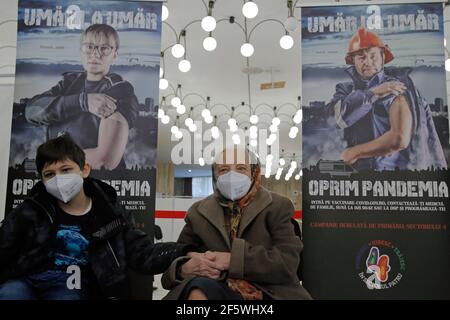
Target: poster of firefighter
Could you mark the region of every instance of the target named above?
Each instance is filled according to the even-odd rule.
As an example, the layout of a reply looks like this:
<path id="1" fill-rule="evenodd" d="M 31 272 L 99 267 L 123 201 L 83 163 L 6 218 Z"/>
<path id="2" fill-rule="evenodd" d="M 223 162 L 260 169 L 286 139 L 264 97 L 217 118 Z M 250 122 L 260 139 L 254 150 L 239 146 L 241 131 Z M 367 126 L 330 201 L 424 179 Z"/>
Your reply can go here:
<path id="1" fill-rule="evenodd" d="M 320 7 L 302 7 L 302 105 L 304 117 L 303 128 L 303 220 L 305 245 L 304 256 L 304 284 L 314 298 L 363 299 L 450 298 L 450 282 L 445 275 L 450 266 L 448 165 L 450 160 L 449 127 L 444 59 L 443 5 L 436 4 L 371 5 Z"/>

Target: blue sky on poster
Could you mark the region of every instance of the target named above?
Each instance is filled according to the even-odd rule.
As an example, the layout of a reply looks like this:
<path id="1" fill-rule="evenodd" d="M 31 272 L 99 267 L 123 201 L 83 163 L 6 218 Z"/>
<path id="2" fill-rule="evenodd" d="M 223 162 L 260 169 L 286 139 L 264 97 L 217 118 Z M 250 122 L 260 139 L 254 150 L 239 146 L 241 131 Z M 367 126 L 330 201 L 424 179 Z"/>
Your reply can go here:
<path id="1" fill-rule="evenodd" d="M 41 33 L 21 34 L 18 40 L 17 62 L 26 62 L 36 64 L 61 64 L 80 65 L 80 33 L 70 33 L 66 34 L 62 33 L 56 34 L 47 29 Z M 140 31 L 119 31 L 120 45 L 119 52 L 119 56 L 115 64 L 124 66 L 135 65 L 139 65 L 151 67 L 159 66 L 160 62 L 160 34 Z"/>
<path id="2" fill-rule="evenodd" d="M 383 5 L 379 6 L 385 28 L 374 30 L 392 50 L 396 59 L 389 65 L 396 66 L 408 66 L 412 67 L 423 66 L 433 66 L 440 67 L 444 66 L 443 20 L 441 4 L 421 4 L 419 5 Z M 343 6 L 339 7 L 302 8 L 302 60 L 303 68 L 315 67 L 332 68 L 344 66 L 344 58 L 347 51 L 349 40 L 354 33 L 353 29 L 342 32 L 329 32 L 326 27 L 323 32 L 308 32 L 308 17 L 337 17 L 338 13 L 342 13 L 344 18 L 351 16 L 356 17 L 359 26 L 361 22 L 360 16 L 368 17 L 367 10 L 368 6 Z M 418 16 L 419 12 L 424 15 L 433 14 L 439 17 L 439 30 L 411 30 L 407 28 L 401 31 L 387 28 L 387 20 L 389 16 L 398 15 L 413 15 Z"/>
<path id="3" fill-rule="evenodd" d="M 319 37 L 328 32 L 320 33 L 310 33 L 307 31 L 308 21 L 308 17 L 337 17 L 338 13 L 342 13 L 344 18 L 351 16 L 358 18 L 359 23 L 362 20 L 359 18 L 363 16 L 367 18 L 372 14 L 367 12 L 369 7 L 373 7 L 373 5 L 360 5 L 358 6 L 341 6 L 319 7 L 306 7 L 302 8 L 302 38 L 306 40 L 310 38 Z M 398 33 L 398 30 L 387 30 L 387 21 L 394 15 L 408 15 L 413 14 L 417 17 L 420 11 L 425 15 L 432 14 L 436 14 L 440 16 L 439 25 L 440 23 L 439 33 L 443 33 L 442 3 L 434 3 L 430 4 L 419 4 L 397 5 L 376 5 L 380 10 L 380 15 L 384 22 L 386 29 L 379 33 Z M 349 35 L 352 33 L 350 32 L 344 32 L 344 34 Z M 415 30 L 410 32 L 415 33 Z"/>
<path id="4" fill-rule="evenodd" d="M 160 60 L 160 38 L 161 22 L 159 18 L 160 12 L 160 3 L 142 2 L 92 1 L 70 1 L 28 0 L 19 2 L 18 45 L 17 63 L 24 62 L 43 65 L 50 64 L 59 64 L 80 65 L 79 48 L 81 30 L 71 30 L 65 27 L 56 26 L 52 18 L 52 26 L 48 27 L 45 21 L 41 21 L 40 26 L 27 26 L 24 22 L 24 13 L 26 9 L 31 10 L 35 9 L 52 10 L 54 16 L 59 8 L 64 13 L 70 5 L 78 5 L 80 9 L 84 11 L 84 27 L 88 26 L 91 22 L 95 11 L 101 12 L 103 23 L 106 23 L 108 14 L 121 12 L 126 13 L 133 12 L 135 17 L 141 7 L 144 13 L 150 12 L 158 14 L 158 21 L 156 30 L 128 28 L 128 24 L 124 23 L 122 28 L 118 28 L 121 45 L 119 51 L 119 57 L 115 64 L 124 66 L 137 65 L 151 67 L 159 66 Z"/>
<path id="5" fill-rule="evenodd" d="M 71 6 L 78 6 L 81 10 L 85 12 L 85 17 L 86 27 L 88 26 L 95 11 L 102 11 L 104 20 L 106 21 L 108 11 L 109 12 L 133 12 L 135 15 L 139 9 L 144 9 L 144 12 L 156 13 L 159 18 L 161 11 L 161 4 L 157 2 L 135 1 L 107 1 L 59 0 L 19 0 L 18 18 L 19 22 L 18 27 L 20 31 L 30 30 L 30 28 L 24 28 L 26 27 L 23 23 L 25 9 L 32 9 L 36 8 L 47 9 L 51 9 L 55 14 L 59 6 L 64 13 Z M 160 34 L 161 28 L 161 22 L 159 19 L 158 22 L 156 32 Z"/>
<path id="6" fill-rule="evenodd" d="M 436 98 L 442 98 L 445 106 L 447 100 L 446 89 L 446 78 L 444 66 L 444 33 L 442 23 L 442 8 L 441 4 L 408 5 L 401 6 L 385 5 L 380 6 L 382 14 L 413 14 L 423 10 L 425 14 L 429 13 L 438 15 L 439 21 L 439 30 L 407 30 L 392 32 L 395 30 L 375 30 L 386 44 L 390 47 L 394 55 L 394 60 L 385 67 L 408 67 L 412 68 L 411 76 L 416 88 L 428 103 L 434 103 Z M 345 70 L 348 66 L 345 62 L 349 41 L 354 32 L 318 32 L 309 37 L 302 37 L 302 80 L 303 106 L 308 106 L 315 101 L 326 103 L 330 101 L 335 91 L 336 84 L 351 81 Z M 314 130 L 303 130 L 303 163 L 304 167 L 316 164 L 319 159 L 328 159 L 339 160 L 346 145 L 341 131 L 334 128 L 335 124 L 330 123 L 330 128 L 322 128 Z M 356 17 L 364 13 L 368 6 L 352 6 L 348 7 L 307 8 L 302 10 L 303 34 L 307 29 L 306 22 L 308 16 L 332 16 L 336 17 L 339 12 Z"/>

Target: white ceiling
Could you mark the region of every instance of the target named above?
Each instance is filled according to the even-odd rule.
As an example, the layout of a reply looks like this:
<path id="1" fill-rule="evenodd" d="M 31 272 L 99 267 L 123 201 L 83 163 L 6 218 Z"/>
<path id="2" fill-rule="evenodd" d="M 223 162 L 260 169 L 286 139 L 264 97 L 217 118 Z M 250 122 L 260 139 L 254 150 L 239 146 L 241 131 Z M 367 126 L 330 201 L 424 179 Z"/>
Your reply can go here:
<path id="1" fill-rule="evenodd" d="M 181 83 L 183 96 L 192 92 L 211 97 L 211 106 L 218 103 L 236 107 L 242 102 L 248 104 L 249 100 L 247 75 L 240 71 L 247 66 L 247 60 L 240 53 L 240 47 L 245 41 L 245 33 L 237 26 L 225 21 L 218 23 L 213 35 L 218 43 L 216 50 L 210 53 L 203 49 L 202 43 L 207 34 L 201 27 L 198 21 L 187 28 L 186 36 L 187 48 L 186 54 L 192 65 L 191 71 L 184 74 L 178 70 L 178 59 L 174 58 L 168 49 L 165 53 L 165 76 L 174 87 Z M 289 121 L 296 111 L 297 98 L 300 94 L 300 28 L 291 34 L 295 42 L 294 47 L 289 50 L 282 49 L 279 44 L 279 39 L 285 32 L 281 24 L 271 21 L 260 24 L 251 35 L 250 41 L 255 49 L 254 55 L 249 58 L 250 66 L 264 69 L 262 73 L 250 76 L 251 103 L 254 108 L 263 102 L 273 107 L 288 103 L 293 105 L 281 107 L 281 121 Z M 170 0 L 166 3 L 170 13 L 166 21 L 179 33 L 189 22 L 203 18 L 206 14 L 206 9 L 201 0 Z M 259 22 L 266 19 L 277 19 L 283 22 L 287 18 L 288 10 L 285 0 L 255 0 L 259 7 L 259 12 L 256 18 L 247 20 L 248 32 Z M 234 16 L 237 22 L 245 26 L 244 16 L 241 11 L 243 0 L 217 0 L 212 14 L 217 20 Z M 173 123 L 166 125 L 160 124 L 158 143 L 158 158 L 169 160 L 171 147 L 178 142 L 171 142 L 170 127 Z M 289 150 L 299 158 L 301 144 L 300 135 L 294 140 L 287 137 L 290 126 L 282 122 L 281 129 L 281 149 Z M 177 42 L 174 33 L 167 25 L 163 25 L 162 40 L 162 51 Z M 273 74 L 273 81 L 286 81 L 286 88 L 261 91 L 259 87 L 261 83 L 271 82 L 270 68 L 276 71 Z M 268 113 L 260 118 L 261 125 L 264 129 L 270 124 L 273 111 L 269 106 L 258 107 L 258 113 Z M 236 119 L 248 127 L 249 108 L 246 106 L 236 109 L 236 113 L 241 114 Z M 193 96 L 183 102 L 188 107 L 203 102 L 200 98 Z M 224 107 L 217 107 L 212 110 L 212 115 L 230 114 Z M 219 128 L 225 129 L 228 116 L 221 116 Z M 170 88 L 160 92 L 160 96 L 171 94 L 174 91 Z M 195 108 L 196 119 L 201 120 L 200 112 L 202 107 Z M 170 106 L 172 118 L 176 115 L 175 109 Z M 180 118 L 183 126 L 185 115 Z M 300 13 L 296 10 L 296 17 Z"/>
<path id="2" fill-rule="evenodd" d="M 167 25 L 163 25 L 162 40 L 162 50 L 168 48 L 165 53 L 165 77 L 175 89 L 178 83 L 182 85 L 182 94 L 193 93 L 211 97 L 211 104 L 222 103 L 228 106 L 237 106 L 242 102 L 249 103 L 247 75 L 242 72 L 248 60 L 240 55 L 240 47 L 244 42 L 244 32 L 237 26 L 225 21 L 218 24 L 213 34 L 218 43 L 216 50 L 212 52 L 205 51 L 202 46 L 203 39 L 208 35 L 202 30 L 199 22 L 194 23 L 187 28 L 186 37 L 187 47 L 186 56 L 193 66 L 188 73 L 183 73 L 178 70 L 178 63 L 180 59 L 176 59 L 171 55 L 169 47 L 177 42 L 173 31 Z M 265 103 L 271 106 L 279 106 L 286 103 L 297 104 L 297 97 L 301 95 L 301 58 L 300 47 L 301 35 L 300 28 L 291 33 L 295 43 L 292 49 L 286 51 L 279 46 L 279 39 L 284 33 L 283 27 L 275 22 L 264 22 L 253 31 L 250 41 L 255 49 L 254 55 L 249 58 L 250 66 L 264 69 L 262 73 L 250 76 L 251 105 L 255 108 L 259 104 Z M 202 19 L 206 14 L 204 3 L 200 0 L 167 0 L 166 5 L 169 9 L 170 14 L 166 22 L 172 26 L 178 34 L 191 21 Z M 291 156 L 295 153 L 297 160 L 301 159 L 301 130 L 295 139 L 289 139 L 288 134 L 291 125 L 288 121 L 295 111 L 293 107 L 285 106 L 279 111 L 286 116 L 280 116 L 282 121 L 279 138 L 279 151 Z M 266 19 L 276 19 L 284 22 L 288 13 L 286 0 L 255 0 L 259 8 L 259 12 L 256 18 L 246 20 L 249 31 L 259 22 Z M 158 156 L 161 160 L 169 161 L 172 147 L 179 142 L 171 141 L 170 128 L 176 115 L 175 108 L 170 107 L 170 99 L 173 95 L 173 89 L 160 90 L 160 97 L 169 95 L 169 110 L 172 120 L 167 126 L 159 123 L 158 144 Z M 217 20 L 234 16 L 242 26 L 245 22 L 241 10 L 244 0 L 217 0 L 212 14 Z M 300 17 L 300 6 L 323 5 L 367 4 L 367 1 L 337 0 L 302 0 L 297 2 L 297 7 L 294 12 L 296 18 Z M 272 81 L 287 81 L 284 89 L 260 90 L 259 85 L 271 81 L 270 69 L 276 70 Z M 225 108 L 213 108 L 212 115 L 222 115 L 220 127 L 223 131 L 227 126 L 226 121 L 228 117 L 222 114 L 230 114 Z M 193 96 L 183 102 L 187 107 L 201 103 L 201 99 Z M 271 123 L 271 117 L 266 114 L 259 120 L 267 124 L 259 124 L 263 129 Z M 273 114 L 269 107 L 259 107 L 258 112 Z M 390 0 L 388 1 L 372 1 L 372 3 L 400 3 L 405 1 Z M 248 121 L 248 115 L 240 115 L 237 120 L 241 123 Z M 238 113 L 249 114 L 248 106 L 237 109 Z M 197 107 L 194 119 L 201 120 L 200 112 L 202 108 Z M 183 123 L 187 115 L 182 115 L 178 126 L 186 128 Z M 242 127 L 251 125 L 243 123 Z M 409 2 L 423 2 L 418 0 Z M 432 0 L 426 2 L 440 2 Z"/>

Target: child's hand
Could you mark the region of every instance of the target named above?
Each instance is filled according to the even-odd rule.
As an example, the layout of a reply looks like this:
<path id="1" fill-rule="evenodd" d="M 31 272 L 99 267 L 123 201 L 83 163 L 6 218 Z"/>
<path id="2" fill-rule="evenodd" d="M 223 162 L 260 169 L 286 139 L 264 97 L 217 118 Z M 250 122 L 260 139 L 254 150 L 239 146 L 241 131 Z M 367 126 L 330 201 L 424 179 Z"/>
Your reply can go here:
<path id="1" fill-rule="evenodd" d="M 106 118 L 115 112 L 117 108 L 115 99 L 107 95 L 100 93 L 87 93 L 87 99 L 89 112 L 101 118 Z"/>

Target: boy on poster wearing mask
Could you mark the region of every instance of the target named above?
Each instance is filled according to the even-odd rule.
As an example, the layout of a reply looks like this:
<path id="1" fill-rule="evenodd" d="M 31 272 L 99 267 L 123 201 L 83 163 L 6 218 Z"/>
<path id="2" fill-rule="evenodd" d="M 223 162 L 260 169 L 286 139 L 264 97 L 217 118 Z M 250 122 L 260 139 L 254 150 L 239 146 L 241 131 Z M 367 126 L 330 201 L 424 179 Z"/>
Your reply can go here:
<path id="1" fill-rule="evenodd" d="M 192 205 L 186 217 L 186 224 L 179 237 L 178 243 L 196 246 L 204 254 L 196 253 L 176 259 L 163 276 L 162 281 L 164 288 L 172 290 L 164 299 L 195 300 L 259 300 L 282 299 L 311 299 L 310 295 L 300 284 L 297 273 L 303 246 L 300 238 L 295 235 L 291 219 L 294 213 L 294 207 L 289 199 L 267 190 L 261 186 L 260 164 L 257 156 L 249 150 L 232 147 L 220 153 L 212 166 L 214 194 Z M 219 268 L 213 265 L 219 263 Z"/>
<path id="2" fill-rule="evenodd" d="M 42 181 L 38 182 L 31 192 L 31 197 L 6 216 L 0 225 L 0 300 L 32 300 L 41 299 L 72 300 L 102 298 L 118 299 L 130 297 L 129 279 L 127 273 L 129 267 L 143 274 L 154 274 L 164 272 L 175 258 L 188 254 L 190 246 L 173 243 L 162 243 L 154 244 L 146 234 L 132 226 L 130 217 L 119 204 L 115 189 L 98 180 L 89 178 L 90 166 L 85 161 L 85 153 L 67 134 L 40 145 L 37 151 L 36 165 Z"/>

